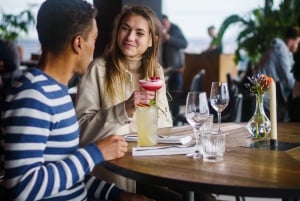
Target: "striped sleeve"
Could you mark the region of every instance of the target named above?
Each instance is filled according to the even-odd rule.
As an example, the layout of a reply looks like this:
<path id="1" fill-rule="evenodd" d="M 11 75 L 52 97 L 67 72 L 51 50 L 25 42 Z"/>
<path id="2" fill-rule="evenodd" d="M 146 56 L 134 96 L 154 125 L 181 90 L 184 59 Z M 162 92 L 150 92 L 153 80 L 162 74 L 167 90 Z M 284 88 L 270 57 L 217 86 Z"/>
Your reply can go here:
<path id="1" fill-rule="evenodd" d="M 94 199 L 99 200 L 120 200 L 120 196 L 123 191 L 115 186 L 114 184 L 110 184 L 98 179 L 97 179 L 93 176 L 89 176 L 85 178 L 85 184 L 88 196 L 88 198 L 94 200 Z"/>
<path id="2" fill-rule="evenodd" d="M 77 120 L 72 102 L 68 94 L 61 94 L 61 90 L 56 89 L 58 86 L 48 86 L 42 89 L 38 87 L 32 87 L 29 89 L 16 90 L 8 96 L 5 110 L 3 118 L 4 129 L 5 179 L 4 183 L 5 187 L 14 200 L 39 200 L 45 198 L 55 197 L 66 198 L 74 197 L 83 199 L 86 195 L 83 182 L 85 178 L 91 171 L 96 164 L 103 161 L 103 157 L 99 149 L 94 144 L 90 144 L 85 147 L 79 149 L 78 146 L 79 137 Z"/>

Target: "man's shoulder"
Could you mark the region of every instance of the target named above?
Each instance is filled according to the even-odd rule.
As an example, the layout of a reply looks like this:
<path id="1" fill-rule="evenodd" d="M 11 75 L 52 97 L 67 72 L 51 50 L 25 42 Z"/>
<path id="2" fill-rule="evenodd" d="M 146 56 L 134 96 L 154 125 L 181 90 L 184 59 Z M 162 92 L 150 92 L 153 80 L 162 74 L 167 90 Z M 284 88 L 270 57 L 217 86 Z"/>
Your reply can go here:
<path id="1" fill-rule="evenodd" d="M 276 49 L 281 48 L 285 48 L 286 46 L 285 42 L 280 38 L 276 38 L 272 40 L 270 44 L 270 47 L 273 48 L 278 48 Z"/>
<path id="2" fill-rule="evenodd" d="M 179 26 L 176 24 L 171 23 L 171 31 L 172 29 L 175 30 L 180 30 Z"/>
<path id="3" fill-rule="evenodd" d="M 13 90 L 14 88 L 15 93 L 18 93 L 25 90 L 36 91 L 45 95 L 48 94 L 62 90 L 62 85 L 58 84 L 55 80 L 51 78 L 41 71 L 37 69 L 30 69 L 29 71 L 25 72 L 21 78 L 16 81 L 15 82 L 12 88 Z"/>

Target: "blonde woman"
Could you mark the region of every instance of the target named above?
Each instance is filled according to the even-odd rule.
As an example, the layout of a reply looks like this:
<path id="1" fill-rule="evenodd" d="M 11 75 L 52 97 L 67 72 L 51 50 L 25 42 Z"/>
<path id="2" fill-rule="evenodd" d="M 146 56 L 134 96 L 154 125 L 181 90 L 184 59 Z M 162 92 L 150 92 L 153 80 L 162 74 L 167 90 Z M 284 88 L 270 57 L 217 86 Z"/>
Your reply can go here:
<path id="1" fill-rule="evenodd" d="M 134 115 L 136 102 L 142 102 L 147 103 L 154 98 L 154 92 L 142 90 L 139 85 L 138 80 L 143 79 L 149 79 L 153 76 L 158 76 L 164 80 L 163 68 L 158 62 L 158 53 L 160 34 L 160 23 L 153 11 L 146 7 L 142 6 L 125 6 L 122 11 L 116 19 L 112 35 L 112 40 L 108 46 L 103 57 L 95 59 L 91 65 L 88 72 L 82 77 L 79 85 L 76 103 L 76 108 L 79 119 L 81 131 L 81 144 L 84 145 L 98 140 L 113 133 L 121 135 L 136 131 L 136 125 Z M 157 91 L 156 100 L 159 108 L 158 127 L 167 127 L 172 126 L 172 120 L 168 105 L 165 85 Z M 130 191 L 134 191 L 134 186 L 128 184 L 128 180 L 117 178 L 108 173 L 108 174 L 97 175 L 100 171 L 94 170 L 96 175 L 114 182 L 120 187 Z"/>

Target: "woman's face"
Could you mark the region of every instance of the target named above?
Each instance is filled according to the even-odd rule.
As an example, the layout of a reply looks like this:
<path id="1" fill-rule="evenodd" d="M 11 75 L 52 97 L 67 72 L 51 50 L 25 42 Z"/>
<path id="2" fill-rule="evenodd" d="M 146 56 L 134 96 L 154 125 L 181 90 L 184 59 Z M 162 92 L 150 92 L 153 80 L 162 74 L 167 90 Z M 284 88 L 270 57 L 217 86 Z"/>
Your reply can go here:
<path id="1" fill-rule="evenodd" d="M 151 37 L 149 28 L 148 23 L 144 17 L 137 15 L 131 15 L 124 18 L 119 29 L 117 41 L 119 47 L 124 55 L 129 58 L 138 58 L 142 56 L 147 49 L 147 48 L 152 46 L 152 39 Z"/>

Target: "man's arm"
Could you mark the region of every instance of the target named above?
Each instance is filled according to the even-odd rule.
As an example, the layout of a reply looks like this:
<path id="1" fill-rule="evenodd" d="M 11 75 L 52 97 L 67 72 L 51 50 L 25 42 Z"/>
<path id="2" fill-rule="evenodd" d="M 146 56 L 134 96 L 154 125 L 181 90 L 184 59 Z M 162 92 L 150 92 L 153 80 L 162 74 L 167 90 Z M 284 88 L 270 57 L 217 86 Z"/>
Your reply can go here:
<path id="1" fill-rule="evenodd" d="M 185 49 L 187 47 L 188 43 L 180 28 L 176 25 L 172 25 L 172 27 L 169 33 L 168 33 L 169 35 L 168 40 L 165 41 L 170 45 L 175 47 L 179 49 Z"/>

